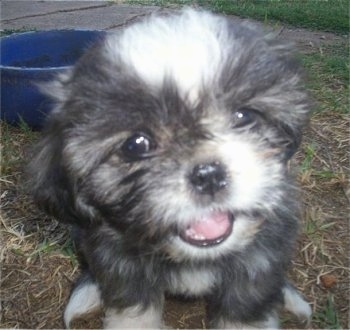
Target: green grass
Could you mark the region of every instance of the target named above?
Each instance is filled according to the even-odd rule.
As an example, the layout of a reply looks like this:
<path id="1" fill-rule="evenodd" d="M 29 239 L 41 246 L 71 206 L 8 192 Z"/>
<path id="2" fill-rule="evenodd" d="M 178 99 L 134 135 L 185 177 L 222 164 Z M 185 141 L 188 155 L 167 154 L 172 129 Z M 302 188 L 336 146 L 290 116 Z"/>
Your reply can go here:
<path id="1" fill-rule="evenodd" d="M 336 222 L 320 223 L 319 219 L 317 218 L 317 214 L 316 213 L 315 218 L 312 216 L 306 218 L 304 229 L 304 233 L 308 236 L 310 240 L 314 241 L 321 240 L 322 236 L 322 232 L 336 225 Z M 314 244 L 317 245 L 319 244 Z"/>
<path id="2" fill-rule="evenodd" d="M 310 170 L 312 166 L 312 162 L 314 158 L 316 152 L 316 148 L 314 144 L 309 144 L 305 146 L 303 151 L 304 157 L 304 158 L 300 165 L 299 165 L 301 173 L 302 172 L 304 172 Z"/>
<path id="3" fill-rule="evenodd" d="M 349 77 L 350 73 L 349 56 L 349 43 L 339 43 L 331 46 L 325 46 L 315 52 L 303 55 L 302 60 L 308 76 L 308 88 L 318 102 L 316 110 L 322 111 L 325 110 L 337 111 L 341 113 L 348 113 L 349 111 L 348 99 L 349 91 Z"/>
<path id="4" fill-rule="evenodd" d="M 14 145 L 10 128 L 10 126 L 3 121 L 1 129 L 1 142 L 2 146 L 1 153 L 1 176 L 5 176 L 12 173 L 17 166 L 22 160 L 21 154 Z"/>
<path id="5" fill-rule="evenodd" d="M 27 255 L 26 256 L 28 261 L 34 258 L 43 254 L 61 254 L 69 258 L 71 262 L 74 266 L 78 265 L 78 261 L 73 244 L 72 240 L 69 238 L 64 241 L 63 243 L 61 242 L 52 241 L 51 239 L 46 239 L 42 242 L 37 245 L 33 251 L 32 251 Z"/>
<path id="6" fill-rule="evenodd" d="M 295 26 L 334 32 L 341 33 L 348 33 L 349 29 L 349 17 L 348 8 L 349 4 L 347 0 L 336 0 L 324 1 L 316 0 L 302 1 L 298 0 L 290 1 L 271 0 L 257 1 L 241 0 L 235 1 L 225 0 L 209 1 L 199 1 L 210 3 L 214 10 L 218 10 L 225 13 L 238 15 L 244 17 L 249 17 L 266 21 L 278 21 L 285 24 L 289 24 Z"/>
<path id="7" fill-rule="evenodd" d="M 23 149 L 18 146 L 20 145 L 34 141 L 35 141 L 38 136 L 38 133 L 33 131 L 23 120 L 20 120 L 18 127 L 13 127 L 5 122 L 1 121 L 1 137 L 0 141 L 2 145 L 0 162 L 1 166 L 1 176 L 6 177 L 4 176 L 12 174 L 19 169 L 24 161 Z"/>
<path id="8" fill-rule="evenodd" d="M 0 37 L 6 36 L 9 35 L 16 33 L 28 32 L 32 31 L 36 31 L 36 29 L 23 27 L 19 29 L 5 29 L 0 31 Z"/>
<path id="9" fill-rule="evenodd" d="M 265 21 L 270 23 L 276 21 L 294 26 L 333 32 L 343 34 L 349 33 L 349 4 L 348 0 L 330 0 L 326 1 L 318 0 L 293 0 L 289 1 L 281 0 L 132 0 L 128 3 L 155 5 L 162 6 L 175 5 L 199 5 L 213 10 L 218 12 L 252 18 Z"/>
<path id="10" fill-rule="evenodd" d="M 325 305 L 324 308 L 314 314 L 314 319 L 315 323 L 322 324 L 323 327 L 329 329 L 342 329 L 342 328 L 339 321 L 338 315 L 335 308 L 333 300 L 333 296 L 330 292 L 327 297 L 326 306 Z"/>

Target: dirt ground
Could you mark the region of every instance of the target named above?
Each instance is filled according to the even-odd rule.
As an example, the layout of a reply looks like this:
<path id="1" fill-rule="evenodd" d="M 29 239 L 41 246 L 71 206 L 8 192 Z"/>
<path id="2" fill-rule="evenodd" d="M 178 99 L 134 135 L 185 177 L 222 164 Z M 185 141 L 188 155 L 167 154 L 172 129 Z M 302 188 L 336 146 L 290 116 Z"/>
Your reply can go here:
<path id="1" fill-rule="evenodd" d="M 314 312 L 313 321 L 309 328 L 349 328 L 349 209 L 350 188 L 348 183 L 349 165 L 349 117 L 343 114 L 326 111 L 313 115 L 310 126 L 306 131 L 304 141 L 293 162 L 293 166 L 304 169 L 299 170 L 298 177 L 301 187 L 304 209 L 300 236 L 295 256 L 290 271 L 290 278 L 310 302 Z M 68 228 L 39 212 L 23 190 L 23 169 L 29 157 L 28 148 L 37 137 L 37 133 L 32 133 L 2 124 L 2 155 L 7 160 L 2 169 L 1 186 L 1 257 L 1 305 L 0 328 L 63 328 L 62 313 L 68 298 L 71 286 L 78 274 L 79 270 L 70 245 Z M 167 325 L 176 328 L 206 328 L 204 305 L 202 301 L 186 301 L 168 298 L 164 314 Z M 280 28 L 281 36 L 295 41 L 301 52 L 316 52 L 325 44 L 337 43 L 344 38 L 329 33 L 315 32 L 299 29 Z M 79 320 L 73 325 L 78 328 L 100 328 L 102 311 L 98 311 L 83 320 Z M 288 314 L 282 314 L 282 328 L 298 328 L 303 327 Z"/>

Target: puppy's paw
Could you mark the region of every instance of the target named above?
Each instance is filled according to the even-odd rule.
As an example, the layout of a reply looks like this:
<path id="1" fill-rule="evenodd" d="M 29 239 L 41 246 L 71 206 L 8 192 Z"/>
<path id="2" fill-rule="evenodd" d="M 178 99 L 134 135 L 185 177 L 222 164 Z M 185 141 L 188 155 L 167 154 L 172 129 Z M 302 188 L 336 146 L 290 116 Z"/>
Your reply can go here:
<path id="1" fill-rule="evenodd" d="M 81 283 L 73 290 L 69 301 L 66 307 L 64 314 L 64 323 L 67 329 L 69 328 L 71 321 L 76 318 L 83 314 L 90 313 L 99 308 L 102 304 L 98 287 L 95 283 L 86 281 Z"/>
<path id="2" fill-rule="evenodd" d="M 137 305 L 132 307 L 127 308 L 121 311 L 112 309 L 107 309 L 106 311 L 104 323 L 104 329 L 159 329 L 163 328 L 161 320 L 162 311 L 152 306 L 151 306 L 146 309 L 144 309 L 140 306 Z"/>
<path id="3" fill-rule="evenodd" d="M 312 310 L 310 306 L 296 290 L 295 288 L 289 285 L 286 285 L 283 289 L 284 305 L 285 309 L 297 316 L 301 321 L 305 322 L 306 325 L 310 324 L 311 320 Z"/>

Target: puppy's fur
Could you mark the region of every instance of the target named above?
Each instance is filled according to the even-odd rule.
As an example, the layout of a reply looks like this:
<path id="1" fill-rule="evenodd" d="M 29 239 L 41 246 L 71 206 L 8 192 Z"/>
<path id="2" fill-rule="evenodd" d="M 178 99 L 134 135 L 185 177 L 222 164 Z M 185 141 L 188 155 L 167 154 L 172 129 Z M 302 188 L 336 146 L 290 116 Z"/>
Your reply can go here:
<path id="1" fill-rule="evenodd" d="M 36 201 L 48 213 L 72 225 L 79 254 L 82 260 L 82 275 L 74 289 L 65 312 L 66 326 L 75 317 L 103 304 L 106 311 L 105 328 L 147 327 L 160 328 L 164 292 L 205 297 L 210 327 L 231 328 L 278 327 L 277 309 L 282 305 L 303 318 L 309 318 L 311 309 L 285 279 L 285 271 L 290 262 L 297 232 L 298 206 L 295 187 L 287 172 L 287 162 L 299 146 L 301 130 L 307 121 L 309 109 L 308 98 L 302 86 L 299 66 L 288 46 L 246 24 L 234 24 L 223 17 L 204 12 L 187 9 L 180 13 L 165 17 L 152 16 L 121 31 L 107 36 L 88 51 L 71 71 L 44 88 L 58 103 L 48 118 L 47 126 L 31 166 L 32 186 Z"/>

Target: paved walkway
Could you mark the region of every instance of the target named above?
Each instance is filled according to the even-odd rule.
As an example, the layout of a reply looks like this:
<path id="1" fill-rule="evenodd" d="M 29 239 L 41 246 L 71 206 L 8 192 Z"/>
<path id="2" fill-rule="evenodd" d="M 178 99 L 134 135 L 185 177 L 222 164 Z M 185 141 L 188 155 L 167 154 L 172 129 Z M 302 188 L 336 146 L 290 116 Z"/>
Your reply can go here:
<path id="1" fill-rule="evenodd" d="M 0 0 L 0 26 L 1 30 L 38 30 L 79 28 L 92 29 L 114 30 L 122 27 L 138 19 L 155 11 L 168 12 L 171 10 L 155 6 L 143 6 L 123 4 L 119 0 L 109 1 L 72 1 L 24 0 L 20 1 L 16 0 Z M 281 38 L 295 42 L 301 51 L 306 52 L 313 51 L 319 48 L 322 44 L 345 40 L 344 37 L 335 35 L 331 33 L 301 29 L 277 27 L 277 33 Z M 242 20 L 235 16 L 228 16 L 233 20 Z"/>
<path id="2" fill-rule="evenodd" d="M 65 29 L 78 28 L 95 29 L 112 30 L 120 28 L 137 19 L 154 11 L 158 11 L 165 10 L 155 6 L 142 6 L 122 4 L 117 2 L 104 1 L 27 1 L 6 0 L 1 2 L 1 30 L 34 30 Z"/>

